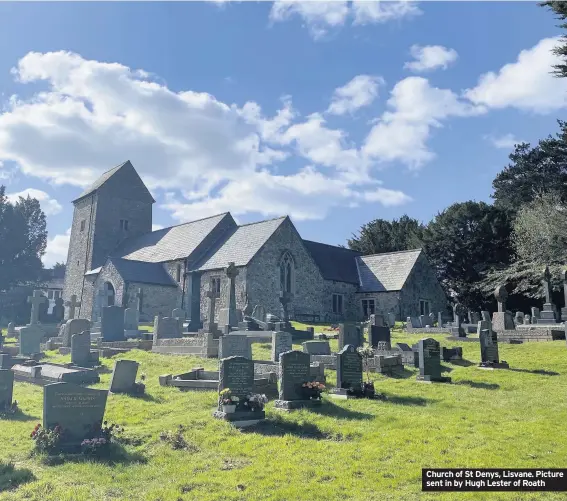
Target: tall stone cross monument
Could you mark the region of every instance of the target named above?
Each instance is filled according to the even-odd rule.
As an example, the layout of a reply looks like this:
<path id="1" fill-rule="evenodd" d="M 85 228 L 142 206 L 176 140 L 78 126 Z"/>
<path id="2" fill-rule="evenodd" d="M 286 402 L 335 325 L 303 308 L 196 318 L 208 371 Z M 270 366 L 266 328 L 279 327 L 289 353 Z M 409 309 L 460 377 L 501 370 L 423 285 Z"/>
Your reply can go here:
<path id="1" fill-rule="evenodd" d="M 561 315 L 562 319 L 563 322 L 567 322 L 567 269 L 563 270 L 562 274 L 563 282 L 564 296 L 565 304 L 561 311 Z"/>
<path id="2" fill-rule="evenodd" d="M 292 302 L 293 298 L 293 294 L 289 292 L 281 292 L 280 295 L 280 303 L 282 304 L 283 316 L 283 321 L 287 323 L 289 322 L 289 304 Z"/>
<path id="3" fill-rule="evenodd" d="M 548 266 L 546 266 L 543 273 L 542 281 L 542 285 L 544 290 L 545 298 L 545 304 L 543 305 L 543 309 L 540 313 L 540 317 L 537 323 L 540 324 L 555 324 L 557 321 L 556 308 L 552 301 L 552 295 L 551 274 Z"/>
<path id="4" fill-rule="evenodd" d="M 214 285 L 211 280 L 210 289 L 206 292 L 206 296 L 209 300 L 209 306 L 207 322 L 203 327 L 204 327 L 205 332 L 216 332 L 217 326 L 214 321 L 215 315 L 215 310 L 216 300 L 219 296 Z"/>
<path id="5" fill-rule="evenodd" d="M 495 289 L 494 295 L 498 303 L 498 311 L 493 314 L 492 323 L 492 329 L 497 332 L 500 332 L 506 330 L 514 330 L 515 326 L 512 316 L 506 309 L 506 301 L 508 297 L 508 293 L 504 284 Z"/>
<path id="6" fill-rule="evenodd" d="M 75 317 L 75 310 L 76 308 L 81 306 L 81 302 L 77 300 L 77 296 L 73 294 L 72 296 L 71 294 L 70 300 L 65 302 L 65 306 L 68 307 L 68 320 L 74 319 Z"/>
<path id="7" fill-rule="evenodd" d="M 235 278 L 239 275 L 239 271 L 234 262 L 229 262 L 225 272 L 229 280 L 228 312 L 227 323 L 230 327 L 238 327 L 238 317 L 236 307 L 236 299 Z M 223 328 L 225 326 L 220 326 Z"/>
<path id="8" fill-rule="evenodd" d="M 27 298 L 29 304 L 31 302 L 31 312 L 30 325 L 34 325 L 39 323 L 39 307 L 41 303 L 47 301 L 47 297 L 43 296 L 42 292 L 38 290 L 34 290 L 33 295 Z"/>

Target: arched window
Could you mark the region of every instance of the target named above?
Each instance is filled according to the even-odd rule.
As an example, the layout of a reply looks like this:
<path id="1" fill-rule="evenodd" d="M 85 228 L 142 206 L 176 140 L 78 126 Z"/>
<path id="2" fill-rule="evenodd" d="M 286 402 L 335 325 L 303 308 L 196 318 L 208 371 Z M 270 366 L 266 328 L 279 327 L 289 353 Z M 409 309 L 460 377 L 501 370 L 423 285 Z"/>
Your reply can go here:
<path id="1" fill-rule="evenodd" d="M 294 286 L 294 262 L 292 257 L 289 252 L 285 252 L 282 257 L 280 263 L 280 288 L 282 292 L 287 292 L 292 293 Z"/>

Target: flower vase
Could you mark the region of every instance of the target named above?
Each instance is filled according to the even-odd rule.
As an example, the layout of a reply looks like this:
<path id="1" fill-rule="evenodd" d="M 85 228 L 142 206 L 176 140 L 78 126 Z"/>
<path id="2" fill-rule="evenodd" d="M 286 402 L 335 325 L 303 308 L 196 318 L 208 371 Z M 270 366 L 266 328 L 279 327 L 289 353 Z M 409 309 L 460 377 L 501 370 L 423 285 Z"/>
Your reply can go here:
<path id="1" fill-rule="evenodd" d="M 225 405 L 223 403 L 222 408 L 222 409 L 225 414 L 229 414 L 234 413 L 236 409 L 236 405 L 235 404 L 231 404 Z"/>

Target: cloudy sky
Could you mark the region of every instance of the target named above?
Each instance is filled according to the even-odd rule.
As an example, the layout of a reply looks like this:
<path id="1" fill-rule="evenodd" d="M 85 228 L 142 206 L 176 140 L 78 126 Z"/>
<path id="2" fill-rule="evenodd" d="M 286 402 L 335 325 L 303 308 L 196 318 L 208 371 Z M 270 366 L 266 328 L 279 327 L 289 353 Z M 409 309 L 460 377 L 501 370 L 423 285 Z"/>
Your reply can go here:
<path id="1" fill-rule="evenodd" d="M 39 199 L 48 217 L 49 241 L 45 265 L 66 260 L 72 211 L 71 200 L 104 171 L 130 159 L 155 197 L 154 222 L 157 228 L 228 211 L 243 223 L 290 214 L 304 238 L 340 245 L 364 223 L 376 218 L 396 218 L 406 213 L 425 222 L 451 203 L 469 199 L 490 200 L 492 178 L 505 164 L 515 141 L 533 142 L 556 130 L 556 119 L 565 117 L 567 82 L 549 75 L 555 57 L 550 52 L 560 32 L 552 15 L 532 2 L 278 2 L 230 3 L 62 3 L 54 4 L 0 3 L 0 180 L 11 197 L 27 193 Z"/>

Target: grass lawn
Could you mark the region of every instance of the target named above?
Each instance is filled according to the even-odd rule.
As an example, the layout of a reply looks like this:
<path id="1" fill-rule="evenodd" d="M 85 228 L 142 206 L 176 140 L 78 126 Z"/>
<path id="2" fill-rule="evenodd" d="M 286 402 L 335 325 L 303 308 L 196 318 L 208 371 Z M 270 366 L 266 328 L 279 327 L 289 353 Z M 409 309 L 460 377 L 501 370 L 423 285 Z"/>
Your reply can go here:
<path id="1" fill-rule="evenodd" d="M 564 341 L 513 345 L 500 344 L 501 358 L 509 362 L 511 370 L 483 371 L 472 365 L 443 364 L 453 384 L 420 384 L 415 381 L 416 370 L 408 367 L 402 377 L 394 379 L 372 374 L 378 392 L 385 394 L 386 400 L 325 401 L 320 410 L 283 413 L 274 410 L 271 403 L 266 407 L 267 423 L 251 431 L 237 431 L 224 422 L 212 419 L 211 412 L 216 403 L 216 392 L 181 392 L 175 388 L 159 387 L 159 374 L 175 374 L 200 365 L 215 370 L 218 361 L 133 351 L 121 357 L 138 361 L 147 377 L 147 395 L 143 398 L 109 394 L 106 416 L 107 420 L 125 426 L 122 456 L 113 463 L 82 460 L 48 462 L 31 454 L 32 444 L 29 434 L 42 415 L 42 387 L 17 382 L 13 393 L 24 414 L 16 419 L 0 419 L 0 500 L 74 501 L 127 500 L 145 501 L 214 500 L 344 500 L 565 499 L 565 493 L 421 493 L 421 467 L 451 467 L 558 468 L 566 466 L 567 436 L 564 431 L 567 414 L 567 349 Z M 160 432 L 174 429 L 184 424 L 188 450 L 173 450 L 159 439 Z M 480 359 L 478 343 L 462 342 L 465 359 L 476 365 Z M 393 342 L 415 343 L 420 336 L 393 332 Z M 254 344 L 255 359 L 269 358 L 269 344 Z M 97 389 L 109 387 L 110 372 L 105 372 Z M 458 346 L 441 335 L 434 337 L 446 346 Z M 69 360 L 54 353 L 48 354 L 53 361 Z M 111 370 L 115 360 L 104 358 L 103 363 Z M 328 381 L 334 382 L 335 372 L 328 371 Z"/>

